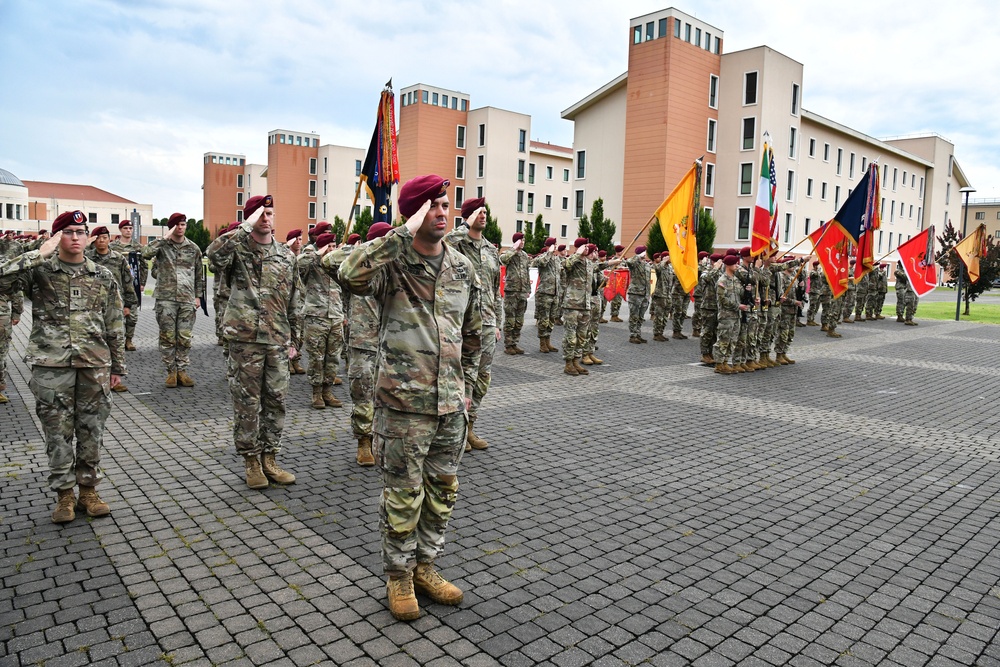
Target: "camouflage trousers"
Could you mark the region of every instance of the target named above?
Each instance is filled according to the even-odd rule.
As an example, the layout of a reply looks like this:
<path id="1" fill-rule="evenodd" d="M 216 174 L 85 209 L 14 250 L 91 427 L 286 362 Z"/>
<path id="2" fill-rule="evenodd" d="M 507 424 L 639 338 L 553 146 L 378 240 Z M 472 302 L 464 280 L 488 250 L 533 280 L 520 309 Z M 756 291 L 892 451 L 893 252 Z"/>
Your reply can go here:
<path id="1" fill-rule="evenodd" d="M 713 351 L 713 357 L 717 363 L 729 363 L 732 358 L 735 351 L 741 324 L 739 315 L 719 315 L 717 325 L 717 339 Z"/>
<path id="2" fill-rule="evenodd" d="M 821 297 L 817 294 L 808 294 L 809 302 L 807 313 L 807 321 L 814 322 L 816 321 L 816 315 L 820 308 L 821 302 Z"/>
<path id="3" fill-rule="evenodd" d="M 592 354 L 596 351 L 599 334 L 600 312 L 600 301 L 598 296 L 595 296 L 592 301 L 590 320 L 587 329 L 587 334 L 583 346 L 583 354 Z"/>
<path id="4" fill-rule="evenodd" d="M 844 319 L 852 318 L 856 301 L 856 290 L 849 290 L 840 298 L 843 302 L 841 312 Z"/>
<path id="5" fill-rule="evenodd" d="M 162 361 L 169 371 L 186 371 L 190 362 L 189 356 L 192 340 L 192 332 L 196 316 L 196 309 L 194 303 L 186 303 L 163 300 L 157 300 L 155 310 L 159 331 L 159 348 Z"/>
<path id="6" fill-rule="evenodd" d="M 351 424 L 353 435 L 357 438 L 371 435 L 374 411 L 373 401 L 374 383 L 376 369 L 375 364 L 378 352 L 373 350 L 359 348 L 351 346 L 349 350 L 348 378 L 350 394 L 352 401 Z"/>
<path id="7" fill-rule="evenodd" d="M 228 302 L 228 296 L 224 296 L 216 294 L 213 301 L 214 312 L 215 330 L 216 335 L 219 340 L 224 340 L 223 331 L 223 319 Z"/>
<path id="8" fill-rule="evenodd" d="M 304 341 L 306 354 L 308 358 L 308 366 L 307 373 L 310 384 L 314 387 L 326 384 L 332 385 L 336 377 L 341 359 L 341 354 L 344 343 L 343 320 L 318 317 L 306 316 Z"/>
<path id="9" fill-rule="evenodd" d="M 583 354 L 590 328 L 591 311 L 567 308 L 564 313 L 564 337 L 562 343 L 563 358 L 567 361 L 575 359 L 582 359 Z"/>
<path id="10" fill-rule="evenodd" d="M 645 314 L 649 304 L 649 296 L 637 294 L 629 294 L 629 319 L 628 323 L 630 336 L 639 336 L 641 332 L 641 328 L 644 321 Z"/>
<path id="11" fill-rule="evenodd" d="M 106 367 L 86 368 L 44 367 L 32 366 L 32 377 L 28 384 L 36 400 L 36 414 L 42 424 L 49 466 L 48 487 L 54 491 L 70 489 L 77 485 L 96 486 L 104 476 L 100 466 L 100 453 L 106 419 L 111 411 L 110 369 Z"/>
<path id="12" fill-rule="evenodd" d="M 918 299 L 914 293 L 907 289 L 904 292 L 896 291 L 896 313 L 897 317 L 903 317 L 905 321 L 911 321 L 917 309 Z"/>
<path id="13" fill-rule="evenodd" d="M 138 318 L 138 306 L 134 306 L 130 310 L 128 315 L 124 317 L 125 336 L 127 340 L 131 340 L 134 336 Z"/>
<path id="14" fill-rule="evenodd" d="M 528 295 L 524 293 L 509 293 L 504 296 L 504 325 L 503 334 L 505 346 L 510 347 L 516 346 L 519 342 L 521 331 L 523 327 Z"/>
<path id="15" fill-rule="evenodd" d="M 561 290 L 557 297 L 554 316 L 556 321 L 559 321 L 563 319 L 564 309 L 564 302 L 565 292 Z"/>
<path id="16" fill-rule="evenodd" d="M 702 329 L 701 303 L 704 297 L 695 296 L 693 303 L 692 326 L 693 331 L 698 332 Z"/>
<path id="17" fill-rule="evenodd" d="M 654 296 L 651 301 L 651 310 L 653 325 L 653 335 L 662 334 L 665 328 L 670 313 L 669 308 L 669 298 L 662 296 Z"/>
<path id="18" fill-rule="evenodd" d="M 550 337 L 553 329 L 557 305 L 557 297 L 553 294 L 540 294 L 536 293 L 534 298 L 535 304 L 535 308 L 534 315 L 538 331 L 538 337 L 543 338 Z"/>
<path id="19" fill-rule="evenodd" d="M 481 339 L 481 353 L 477 376 L 473 389 L 471 405 L 469 412 L 469 419 L 474 421 L 477 417 L 479 408 L 489 388 L 491 381 L 491 369 L 497 345 L 496 327 L 492 325 L 483 325 Z"/>
<path id="20" fill-rule="evenodd" d="M 600 296 L 601 306 L 599 315 L 601 320 L 604 318 L 608 303 L 609 303 L 608 299 L 604 295 L 604 291 L 602 288 Z"/>
<path id="21" fill-rule="evenodd" d="M 757 335 L 759 324 L 759 320 L 756 311 L 747 313 L 746 322 L 741 321 L 736 346 L 734 353 L 734 359 L 736 363 L 741 363 L 753 358 L 757 358 Z"/>
<path id="22" fill-rule="evenodd" d="M 301 315 L 292 315 L 290 319 L 296 324 L 295 328 L 300 333 L 292 338 L 292 345 L 300 353 L 307 348 L 307 344 L 304 340 L 306 333 L 306 326 L 305 317 Z M 343 341 L 346 340 L 347 334 L 346 330 L 342 328 L 342 348 L 343 346 Z"/>
<path id="23" fill-rule="evenodd" d="M 879 292 L 874 295 L 874 311 L 876 315 L 881 315 L 884 305 L 886 294 L 887 293 Z"/>
<path id="24" fill-rule="evenodd" d="M 843 295 L 841 298 L 831 299 L 823 304 L 822 324 L 827 327 L 829 333 L 835 330 L 840 321 L 844 303 Z"/>
<path id="25" fill-rule="evenodd" d="M 289 364 L 287 347 L 252 343 L 229 340 L 229 365 L 228 380 L 233 401 L 234 417 L 234 442 L 238 454 L 245 456 L 279 452 L 285 417 L 285 400 L 289 384 Z"/>
<path id="26" fill-rule="evenodd" d="M 871 312 L 869 305 L 869 299 L 870 291 L 858 289 L 857 291 L 855 309 L 855 319 L 859 318 L 867 312 L 865 311 Z"/>
<path id="27" fill-rule="evenodd" d="M 680 333 L 687 313 L 687 306 L 690 300 L 688 294 L 672 294 L 670 298 L 670 308 L 672 320 L 673 332 Z"/>
<path id="28" fill-rule="evenodd" d="M 701 321 L 701 326 L 700 349 L 702 355 L 713 355 L 713 347 L 717 339 L 718 331 L 718 311 L 703 308 L 700 313 Z"/>
<path id="29" fill-rule="evenodd" d="M 611 317 L 618 317 L 620 312 L 621 306 L 623 301 L 623 297 L 619 294 L 616 294 L 611 301 Z"/>
<path id="30" fill-rule="evenodd" d="M 796 308 L 782 307 L 778 323 L 777 334 L 775 341 L 775 354 L 785 354 L 789 349 L 795 334 L 796 328 L 797 313 Z"/>
<path id="31" fill-rule="evenodd" d="M 6 385 L 7 377 L 7 358 L 12 337 L 12 318 L 10 314 L 0 315 L 0 386 Z"/>
<path id="32" fill-rule="evenodd" d="M 380 407 L 375 410 L 373 447 L 376 460 L 382 471 L 383 489 L 379 499 L 379 519 L 383 564 L 385 573 L 399 573 L 412 570 L 417 562 L 431 562 L 443 552 L 447 526 L 457 499 L 459 484 L 457 474 L 466 439 L 468 423 L 466 412 L 457 412 L 441 416 L 407 413 Z"/>

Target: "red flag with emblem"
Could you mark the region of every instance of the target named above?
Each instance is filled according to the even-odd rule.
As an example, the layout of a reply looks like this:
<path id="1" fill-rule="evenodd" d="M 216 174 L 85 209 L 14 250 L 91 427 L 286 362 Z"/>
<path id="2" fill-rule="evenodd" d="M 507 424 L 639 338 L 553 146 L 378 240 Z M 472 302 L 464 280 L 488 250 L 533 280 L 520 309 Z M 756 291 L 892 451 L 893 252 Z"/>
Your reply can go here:
<path id="1" fill-rule="evenodd" d="M 833 298 L 838 298 L 847 290 L 848 280 L 848 250 L 850 241 L 839 224 L 826 223 L 809 235 L 810 240 L 814 247 L 814 253 L 817 257 L 825 274 L 832 291 Z"/>
<path id="2" fill-rule="evenodd" d="M 937 267 L 934 261 L 934 226 L 931 226 L 896 248 L 900 259 L 900 263 L 909 280 L 911 286 L 919 298 L 934 290 L 937 285 Z"/>

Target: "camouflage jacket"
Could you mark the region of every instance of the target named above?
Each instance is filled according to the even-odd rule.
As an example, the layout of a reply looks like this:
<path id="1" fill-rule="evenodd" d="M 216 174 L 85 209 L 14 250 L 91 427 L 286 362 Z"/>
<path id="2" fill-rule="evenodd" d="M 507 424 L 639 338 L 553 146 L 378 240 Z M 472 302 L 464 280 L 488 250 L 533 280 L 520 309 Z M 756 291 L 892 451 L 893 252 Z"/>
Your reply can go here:
<path id="1" fill-rule="evenodd" d="M 121 293 L 124 307 L 131 309 L 136 308 L 138 301 L 132 282 L 132 273 L 127 260 L 123 255 L 110 250 L 104 255 L 100 255 L 94 247 L 90 245 L 85 252 L 85 257 L 95 263 L 108 269 L 115 281 Z"/>
<path id="2" fill-rule="evenodd" d="M 723 272 L 716 285 L 717 307 L 720 318 L 728 317 L 729 318 L 739 317 L 740 311 L 740 297 L 743 287 L 740 279 L 734 275 L 730 276 L 727 272 Z"/>
<path id="3" fill-rule="evenodd" d="M 465 411 L 465 399 L 470 399 L 477 376 L 481 352 L 482 319 L 479 301 L 480 284 L 471 262 L 445 242 L 440 272 L 434 275 L 432 266 L 412 248 L 412 235 L 404 225 L 352 251 L 340 267 L 340 279 L 355 295 L 372 296 L 382 304 L 378 366 L 375 388 L 375 405 L 409 413 L 441 415 Z"/>
<path id="4" fill-rule="evenodd" d="M 718 311 L 718 304 L 716 292 L 716 286 L 719 280 L 721 269 L 713 267 L 711 267 L 701 273 L 699 280 L 699 285 L 702 289 L 704 296 L 700 303 L 700 307 L 701 311 Z"/>
<path id="5" fill-rule="evenodd" d="M 555 296 L 559 290 L 559 282 L 562 265 L 561 258 L 557 256 L 552 252 L 543 252 L 542 254 L 534 258 L 530 261 L 529 266 L 538 269 L 538 285 L 536 289 L 536 294 L 548 295 Z"/>
<path id="6" fill-rule="evenodd" d="M 669 262 L 662 262 L 652 264 L 651 271 L 656 275 L 656 282 L 652 296 L 655 298 L 665 298 L 669 296 L 671 289 L 674 276 L 672 269 Z"/>
<path id="7" fill-rule="evenodd" d="M 905 272 L 902 268 L 897 267 L 894 272 L 895 280 L 896 278 L 895 289 L 897 293 L 904 291 L 912 291 L 908 278 Z"/>
<path id="8" fill-rule="evenodd" d="M 822 269 L 817 268 L 809 271 L 809 283 L 808 294 L 818 296 L 822 289 L 821 281 L 823 280 L 822 275 Z"/>
<path id="9" fill-rule="evenodd" d="M 704 263 L 700 261 L 698 264 L 698 278 L 693 289 L 693 295 L 696 302 L 700 303 L 700 301 L 704 296 L 704 286 L 700 278 L 708 269 Z"/>
<path id="10" fill-rule="evenodd" d="M 478 241 L 468 236 L 467 229 L 463 227 L 450 233 L 445 237 L 445 241 L 465 256 L 473 265 L 482 287 L 480 297 L 483 326 L 501 327 L 503 316 L 502 297 L 500 291 L 500 257 L 495 247 L 484 237 Z"/>
<path id="11" fill-rule="evenodd" d="M 565 289 L 564 308 L 575 310 L 590 310 L 592 303 L 592 271 L 591 262 L 580 255 L 575 253 L 566 258 L 564 266 L 566 273 L 564 285 Z"/>
<path id="12" fill-rule="evenodd" d="M 164 238 L 153 241 L 143 248 L 142 254 L 145 259 L 153 259 L 153 269 L 157 280 L 153 296 L 157 299 L 192 303 L 204 293 L 202 262 L 202 253 L 199 247 L 189 239 L 185 238 L 179 244 Z"/>
<path id="13" fill-rule="evenodd" d="M 0 294 L 12 295 L 16 291 L 23 290 L 32 301 L 32 328 L 25 354 L 25 362 L 30 365 L 79 368 L 110 367 L 111 374 L 124 375 L 126 371 L 124 348 L 124 321 L 121 295 L 111 271 L 86 259 L 78 271 L 69 271 L 56 254 L 44 260 L 39 251 L 31 251 L 0 266 Z"/>
<path id="14" fill-rule="evenodd" d="M 206 257 L 208 258 L 210 267 L 214 275 L 213 289 L 216 299 L 225 301 L 229 298 L 231 291 L 229 280 L 226 279 L 223 269 L 219 267 L 213 259 L 218 248 L 225 242 L 225 238 L 235 232 L 230 232 L 218 236 L 206 249 Z"/>
<path id="15" fill-rule="evenodd" d="M 347 346 L 376 352 L 379 348 L 379 332 L 381 321 L 381 304 L 375 297 L 352 294 L 347 304 L 349 328 Z M 321 258 L 321 265 L 328 270 L 332 267 L 337 267 L 337 276 L 343 287 L 343 282 L 340 276 L 339 267 L 348 256 L 368 243 L 357 246 L 347 246 L 339 248 Z M 344 296 L 351 293 L 345 287 Z"/>
<path id="16" fill-rule="evenodd" d="M 0 316 L 10 316 L 16 319 L 20 316 L 23 311 L 23 292 L 20 290 L 15 290 L 12 294 L 0 293 Z M 2 237 L 0 237 L 0 263 L 8 261 L 16 258 L 22 254 L 22 245 L 16 241 Z"/>
<path id="17" fill-rule="evenodd" d="M 510 249 L 500 254 L 499 258 L 501 263 L 506 266 L 504 294 L 529 294 L 531 290 L 529 272 L 529 257 L 523 249 L 516 251 Z"/>
<path id="18" fill-rule="evenodd" d="M 650 296 L 650 285 L 651 265 L 642 257 L 633 256 L 622 263 L 630 272 L 630 283 L 628 289 L 628 295 L 643 296 Z"/>
<path id="19" fill-rule="evenodd" d="M 872 271 L 864 274 L 857 284 L 857 288 L 858 292 L 867 294 L 867 293 L 872 287 L 872 279 L 871 281 Z"/>
<path id="20" fill-rule="evenodd" d="M 337 279 L 338 263 L 321 263 L 321 260 L 337 251 L 332 249 L 326 256 L 321 256 L 318 251 L 300 253 L 296 261 L 296 267 L 302 292 L 302 316 L 328 319 L 343 323 L 344 311 L 341 286 Z"/>
<path id="21" fill-rule="evenodd" d="M 296 314 L 299 307 L 299 295 L 294 255 L 286 246 L 274 240 L 268 245 L 257 244 L 250 236 L 251 225 L 244 223 L 235 231 L 222 237 L 223 241 L 212 252 L 210 258 L 229 282 L 231 292 L 222 321 L 223 338 L 231 341 L 288 347 L 298 335 Z"/>
<path id="22" fill-rule="evenodd" d="M 146 261 L 142 256 L 143 246 L 134 236 L 130 244 L 125 244 L 120 240 L 113 241 L 109 246 L 111 250 L 123 255 L 128 259 L 131 253 L 138 253 L 137 261 L 140 271 L 139 280 L 142 287 L 147 283 L 149 269 Z"/>
<path id="23" fill-rule="evenodd" d="M 873 272 L 873 284 L 872 288 L 875 293 L 883 295 L 887 294 L 888 288 L 888 281 L 887 274 L 881 270 L 877 270 Z"/>

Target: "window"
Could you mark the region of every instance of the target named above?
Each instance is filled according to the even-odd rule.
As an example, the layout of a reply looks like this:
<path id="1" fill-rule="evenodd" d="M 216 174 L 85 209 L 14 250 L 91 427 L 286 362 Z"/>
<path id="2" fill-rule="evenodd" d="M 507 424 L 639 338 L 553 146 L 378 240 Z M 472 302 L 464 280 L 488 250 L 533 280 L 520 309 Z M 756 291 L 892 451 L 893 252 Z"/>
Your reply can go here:
<path id="1" fill-rule="evenodd" d="M 785 243 L 790 243 L 791 232 L 793 217 L 791 213 L 786 213 L 785 217 L 784 238 Z"/>
<path id="2" fill-rule="evenodd" d="M 466 148 L 466 127 L 461 125 L 457 126 L 457 130 L 456 147 L 462 149 Z"/>
<path id="3" fill-rule="evenodd" d="M 904 216 L 905 208 L 905 203 L 901 201 L 900 206 L 900 214 L 901 220 Z"/>
<path id="4" fill-rule="evenodd" d="M 816 142 L 815 138 L 810 138 L 809 145 L 809 149 L 808 153 L 809 157 L 815 157 Z"/>
<path id="5" fill-rule="evenodd" d="M 911 183 L 910 187 L 913 188 L 915 187 L 916 182 L 916 178 L 915 174 L 911 174 Z"/>
<path id="6" fill-rule="evenodd" d="M 522 183 L 524 182 L 525 162 L 524 160 L 518 160 L 517 175 L 517 181 Z"/>
<path id="7" fill-rule="evenodd" d="M 523 153 L 526 149 L 526 130 L 520 129 L 519 132 L 518 151 Z"/>
<path id="8" fill-rule="evenodd" d="M 888 242 L 888 246 L 890 250 L 892 249 L 893 245 L 893 232 L 889 232 Z"/>
<path id="9" fill-rule="evenodd" d="M 720 54 L 721 48 L 721 41 L 719 37 L 714 37 L 713 52 L 715 54 Z"/>
<path id="10" fill-rule="evenodd" d="M 456 156 L 456 179 L 464 179 L 465 177 L 464 173 L 465 169 L 465 158 L 462 156 Z"/>
<path id="11" fill-rule="evenodd" d="M 433 92 L 435 93 L 432 93 L 432 105 L 438 106 L 439 102 L 439 95 L 437 92 Z"/>
<path id="12" fill-rule="evenodd" d="M 553 167 L 551 166 L 546 166 L 546 179 L 548 180 L 552 180 L 553 178 Z"/>
<path id="13" fill-rule="evenodd" d="M 806 217 L 804 222 L 805 228 L 804 232 L 807 236 L 810 233 L 811 219 Z"/>
<path id="14" fill-rule="evenodd" d="M 567 197 L 563 197 L 562 200 L 562 210 L 567 211 L 569 206 L 569 198 Z"/>
<path id="15" fill-rule="evenodd" d="M 822 181 L 821 186 L 821 200 L 825 201 L 827 198 L 827 183 Z"/>
<path id="16" fill-rule="evenodd" d="M 516 232 L 521 233 L 523 230 L 523 221 L 521 220 L 517 220 L 516 223 Z"/>
<path id="17" fill-rule="evenodd" d="M 710 75 L 709 98 L 709 107 L 714 109 L 718 107 L 718 93 L 719 77 L 713 74 L 714 75 Z"/>
<path id="18" fill-rule="evenodd" d="M 552 196 L 546 193 L 545 198 L 545 208 L 547 209 L 551 209 L 552 205 Z"/>
<path id="19" fill-rule="evenodd" d="M 838 147 L 837 152 L 836 173 L 838 176 L 842 174 L 843 149 Z"/>
<path id="20" fill-rule="evenodd" d="M 902 183 L 902 187 L 906 187 L 907 177 L 907 172 L 903 169 L 901 183 Z"/>
<path id="21" fill-rule="evenodd" d="M 563 239 L 567 236 L 568 230 L 568 226 L 566 225 L 561 225 L 560 229 L 561 231 L 560 235 Z"/>
<path id="22" fill-rule="evenodd" d="M 752 191 L 753 163 L 742 163 L 740 166 L 740 195 L 750 195 Z"/>
<path id="23" fill-rule="evenodd" d="M 362 167 L 362 161 L 360 160 L 356 160 L 355 163 L 355 177 L 359 177 L 361 175 Z"/>
<path id="24" fill-rule="evenodd" d="M 878 242 L 878 252 L 881 253 L 883 248 L 883 231 L 879 229 Z"/>
<path id="25" fill-rule="evenodd" d="M 327 202 L 324 201 L 322 204 L 322 217 L 325 219 L 327 216 Z"/>
<path id="26" fill-rule="evenodd" d="M 527 195 L 527 213 L 534 213 L 534 193 L 530 192 Z"/>
<path id="27" fill-rule="evenodd" d="M 584 213 L 584 190 L 575 190 L 575 207 L 574 218 L 580 218 Z"/>
<path id="28" fill-rule="evenodd" d="M 577 151 L 577 170 L 576 179 L 584 179 L 586 170 L 586 151 Z"/>
<path id="29" fill-rule="evenodd" d="M 924 191 L 924 177 L 920 177 L 919 192 L 919 196 L 922 200 L 923 197 Z"/>
<path id="30" fill-rule="evenodd" d="M 484 177 L 485 163 L 485 155 L 479 155 L 477 159 L 477 175 L 480 179 Z"/>
<path id="31" fill-rule="evenodd" d="M 738 208 L 738 219 L 737 240 L 748 240 L 749 236 L 751 213 L 751 208 Z"/>
<path id="32" fill-rule="evenodd" d="M 242 188 L 244 187 L 243 182 L 244 184 L 244 175 L 242 174 L 238 174 L 237 177 L 237 188 Z"/>
<path id="33" fill-rule="evenodd" d="M 478 146 L 482 147 L 485 145 L 486 125 L 484 124 L 479 124 L 478 128 L 479 140 Z"/>
<path id="34" fill-rule="evenodd" d="M 836 187 L 835 185 L 834 208 L 839 210 L 839 204 L 840 204 L 839 200 L 840 196 L 841 188 L 838 184 Z"/>
<path id="35" fill-rule="evenodd" d="M 855 160 L 856 156 L 854 152 L 851 152 L 849 158 L 849 178 L 853 179 L 855 174 Z"/>
<path id="36" fill-rule="evenodd" d="M 674 34 L 675 38 L 681 38 L 681 23 L 678 19 L 674 18 L 673 20 L 674 30 Z"/>
<path id="37" fill-rule="evenodd" d="M 791 202 L 793 201 L 795 172 L 790 169 L 787 173 L 786 201 Z"/>
<path id="38" fill-rule="evenodd" d="M 946 186 L 946 193 L 945 204 L 949 206 L 950 200 L 950 189 L 951 183 L 947 183 Z"/>
<path id="39" fill-rule="evenodd" d="M 708 119 L 707 146 L 707 151 L 714 153 L 716 149 L 716 135 L 717 121 L 713 119 Z"/>
<path id="40" fill-rule="evenodd" d="M 461 103 L 461 111 L 465 112 L 467 109 L 468 104 L 468 100 L 462 98 Z"/>
<path id="41" fill-rule="evenodd" d="M 645 37 L 646 41 L 654 39 L 655 35 L 654 30 L 654 22 L 647 22 L 646 25 Z"/>
<path id="42" fill-rule="evenodd" d="M 534 184 L 535 180 L 535 175 L 536 165 L 533 163 L 528 163 L 528 184 Z"/>
<path id="43" fill-rule="evenodd" d="M 442 102 L 441 106 L 445 108 L 447 108 L 449 104 L 449 99 L 448 95 L 442 95 Z"/>
<path id="44" fill-rule="evenodd" d="M 867 171 L 867 158 L 864 156 L 862 156 L 861 167 L 861 172 L 864 173 Z"/>
<path id="45" fill-rule="evenodd" d="M 813 181 L 812 177 L 807 179 L 807 183 L 806 196 L 808 197 L 812 197 L 813 193 Z"/>
<path id="46" fill-rule="evenodd" d="M 701 44 L 701 37 L 702 33 L 701 29 L 696 27 L 695 30 L 695 35 L 693 43 L 698 46 L 702 45 Z"/>
<path id="47" fill-rule="evenodd" d="M 516 212 L 523 212 L 524 198 L 524 190 L 517 190 L 516 195 Z"/>
<path id="48" fill-rule="evenodd" d="M 829 162 L 830 158 L 830 144 L 826 143 L 824 145 L 824 155 L 823 159 L 825 162 Z"/>
<path id="49" fill-rule="evenodd" d="M 242 209 L 238 209 L 237 212 L 237 219 L 238 223 L 243 221 L 243 213 Z"/>
<path id="50" fill-rule="evenodd" d="M 789 134 L 789 158 L 795 159 L 796 144 L 797 134 L 797 128 L 791 126 Z"/>
<path id="51" fill-rule="evenodd" d="M 317 171 L 317 158 L 309 158 L 309 175 L 316 175 Z"/>
<path id="52" fill-rule="evenodd" d="M 908 217 L 909 219 L 913 219 L 913 208 L 914 208 L 912 204 L 910 204 L 909 207 L 909 213 Z"/>
<path id="53" fill-rule="evenodd" d="M 570 170 L 568 169 L 563 169 L 563 181 L 565 182 L 569 182 L 570 178 Z"/>
<path id="54" fill-rule="evenodd" d="M 705 181 L 704 192 L 705 196 L 714 196 L 714 175 L 715 165 L 710 163 L 706 163 L 705 168 Z"/>
<path id="55" fill-rule="evenodd" d="M 642 25 L 638 25 L 633 27 L 633 44 L 637 44 L 641 43 L 642 39 Z"/>
<path id="56" fill-rule="evenodd" d="M 800 88 L 797 83 L 793 83 L 792 85 L 791 114 L 794 116 L 799 114 L 799 92 Z"/>
<path id="57" fill-rule="evenodd" d="M 691 34 L 692 28 L 691 24 L 689 24 L 685 23 L 685 38 L 684 36 L 685 41 L 690 42 L 691 40 Z"/>
<path id="58" fill-rule="evenodd" d="M 705 34 L 704 49 L 710 52 L 711 48 L 711 44 L 712 40 L 711 38 L 711 34 L 706 31 Z"/>
<path id="59" fill-rule="evenodd" d="M 662 38 L 663 37 L 667 36 L 667 18 L 663 18 L 658 20 L 658 37 Z"/>
<path id="60" fill-rule="evenodd" d="M 742 150 L 750 150 L 754 149 L 755 141 L 755 117 L 743 118 Z"/>
<path id="61" fill-rule="evenodd" d="M 324 197 L 328 195 L 328 186 L 327 179 L 323 179 L 323 195 Z"/>
<path id="62" fill-rule="evenodd" d="M 757 71 L 745 73 L 744 80 L 744 105 L 752 105 L 757 103 Z"/>
<path id="63" fill-rule="evenodd" d="M 460 207 L 462 203 L 463 203 L 465 199 L 464 190 L 464 186 L 455 186 L 455 194 L 456 204 Z"/>
<path id="64" fill-rule="evenodd" d="M 484 191 L 483 186 L 477 186 L 477 192 L 476 196 L 477 198 L 481 198 L 484 196 L 483 191 Z"/>
<path id="65" fill-rule="evenodd" d="M 894 167 L 893 172 L 893 184 L 892 188 L 895 192 L 897 188 L 898 174 L 898 169 Z"/>
<path id="66" fill-rule="evenodd" d="M 888 165 L 886 164 L 883 169 L 883 174 L 881 182 L 884 188 L 888 180 Z"/>
<path id="67" fill-rule="evenodd" d="M 309 202 L 308 207 L 308 219 L 316 219 L 316 202 Z"/>
<path id="68" fill-rule="evenodd" d="M 310 180 L 308 188 L 310 197 L 316 197 L 316 188 L 317 182 L 314 180 Z"/>

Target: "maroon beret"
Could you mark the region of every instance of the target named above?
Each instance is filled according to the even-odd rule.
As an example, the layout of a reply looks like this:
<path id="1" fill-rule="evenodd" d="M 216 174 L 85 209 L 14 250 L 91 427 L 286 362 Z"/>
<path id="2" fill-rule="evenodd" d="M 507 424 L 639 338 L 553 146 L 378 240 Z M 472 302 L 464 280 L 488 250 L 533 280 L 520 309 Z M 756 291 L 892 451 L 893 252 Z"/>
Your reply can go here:
<path id="1" fill-rule="evenodd" d="M 592 253 L 596 252 L 598 249 L 597 245 L 592 243 L 588 243 L 588 251 Z"/>
<path id="2" fill-rule="evenodd" d="M 360 234 L 353 233 L 348 236 L 346 243 L 348 245 L 353 245 L 357 243 L 361 238 Z"/>
<path id="3" fill-rule="evenodd" d="M 727 266 L 731 266 L 736 265 L 739 261 L 739 256 L 735 254 L 726 255 L 723 259 L 723 263 Z"/>
<path id="4" fill-rule="evenodd" d="M 588 239 L 582 237 L 578 238 L 574 241 L 574 247 L 578 248 L 588 243 Z"/>
<path id="5" fill-rule="evenodd" d="M 751 247 L 747 246 L 742 248 L 739 251 L 739 255 L 742 257 L 750 257 L 751 253 Z"/>
<path id="6" fill-rule="evenodd" d="M 121 229 L 125 227 L 131 227 L 133 226 L 130 220 L 131 219 L 126 218 L 119 222 L 118 225 L 119 229 Z"/>
<path id="7" fill-rule="evenodd" d="M 564 244 L 560 244 L 557 248 L 558 251 L 563 251 L 566 249 L 566 245 Z"/>
<path id="8" fill-rule="evenodd" d="M 816 260 L 812 262 L 812 266 L 816 267 L 817 266 L 821 263 L 817 260 Z M 882 266 L 886 266 L 883 264 L 879 265 Z"/>
<path id="9" fill-rule="evenodd" d="M 740 251 L 734 248 L 730 248 L 726 250 L 725 255 L 734 255 L 738 256 Z"/>
<path id="10" fill-rule="evenodd" d="M 450 181 L 435 175 L 422 175 L 409 180 L 401 187 L 398 196 L 398 207 L 401 214 L 408 218 L 417 213 L 426 201 L 433 200 L 446 194 Z"/>
<path id="11" fill-rule="evenodd" d="M 185 214 L 181 213 L 173 213 L 169 218 L 167 224 L 167 228 L 171 229 L 181 222 L 186 222 L 187 218 Z"/>
<path id="12" fill-rule="evenodd" d="M 335 240 L 335 235 L 329 232 L 325 232 L 316 237 L 316 244 L 317 248 L 322 248 L 329 244 Z"/>
<path id="13" fill-rule="evenodd" d="M 59 232 L 66 227 L 72 225 L 87 225 L 87 218 L 85 214 L 78 210 L 65 212 L 59 215 L 53 223 L 52 226 L 53 233 Z M 7 235 L 13 235 L 13 231 L 9 231 Z"/>
<path id="14" fill-rule="evenodd" d="M 641 253 L 644 253 L 646 249 L 646 246 L 642 245 L 634 247 L 634 253 L 637 255 Z"/>
<path id="15" fill-rule="evenodd" d="M 607 252 L 603 250 L 601 250 L 598 252 L 599 258 L 603 259 L 606 258 L 607 254 Z"/>
<path id="16" fill-rule="evenodd" d="M 330 223 L 326 221 L 322 221 L 309 230 L 308 235 L 311 237 L 315 237 L 331 229 Z"/>
<path id="17" fill-rule="evenodd" d="M 543 244 L 543 247 L 548 247 L 556 244 L 556 239 L 553 237 L 547 237 Z"/>
<path id="18" fill-rule="evenodd" d="M 698 259 L 703 259 L 710 256 L 710 255 L 711 254 L 706 251 L 699 251 L 698 254 Z"/>
<path id="19" fill-rule="evenodd" d="M 710 256 L 711 261 L 714 262 L 724 257 L 725 256 L 719 253 L 712 253 Z"/>
<path id="20" fill-rule="evenodd" d="M 381 221 L 374 223 L 369 227 L 366 238 L 368 241 L 385 236 L 392 228 L 390 224 Z"/>
<path id="21" fill-rule="evenodd" d="M 520 240 L 524 239 L 524 234 L 520 232 L 517 232 L 513 234 L 512 238 L 512 242 L 515 243 Z"/>
<path id="22" fill-rule="evenodd" d="M 98 226 L 91 232 L 91 236 L 94 237 L 98 236 L 102 234 L 106 234 L 110 236 L 110 232 L 106 226 Z"/>
<path id="23" fill-rule="evenodd" d="M 224 233 L 231 232 L 237 229 L 240 225 L 240 221 L 232 221 L 226 228 L 224 232 Z"/>
<path id="24" fill-rule="evenodd" d="M 244 219 L 248 218 L 259 209 L 263 207 L 273 207 L 273 199 L 272 195 L 268 194 L 263 196 L 255 196 L 248 199 L 243 207 Z"/>
<path id="25" fill-rule="evenodd" d="M 300 238 L 302 234 L 301 229 L 295 229 L 288 232 L 286 236 L 286 242 L 290 241 L 296 238 Z"/>
<path id="26" fill-rule="evenodd" d="M 614 249 L 616 253 L 620 253 L 625 249 L 623 245 L 616 245 L 615 244 Z"/>
<path id="27" fill-rule="evenodd" d="M 471 198 L 464 201 L 461 206 L 461 214 L 463 218 L 467 218 L 473 214 L 478 208 L 485 206 L 485 197 L 480 197 L 478 198 Z"/>
<path id="28" fill-rule="evenodd" d="M 661 258 L 662 254 L 661 252 L 656 252 L 658 253 L 654 253 L 654 254 L 652 257 L 653 260 L 658 260 Z"/>

